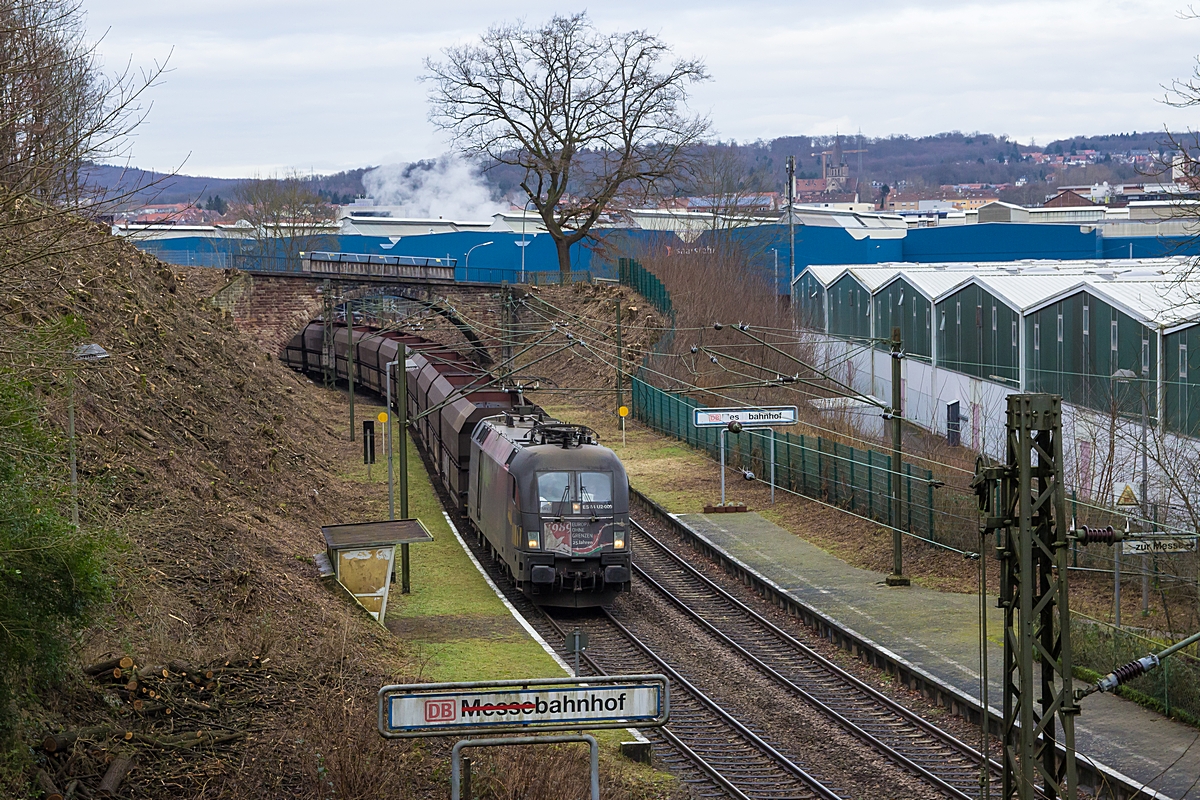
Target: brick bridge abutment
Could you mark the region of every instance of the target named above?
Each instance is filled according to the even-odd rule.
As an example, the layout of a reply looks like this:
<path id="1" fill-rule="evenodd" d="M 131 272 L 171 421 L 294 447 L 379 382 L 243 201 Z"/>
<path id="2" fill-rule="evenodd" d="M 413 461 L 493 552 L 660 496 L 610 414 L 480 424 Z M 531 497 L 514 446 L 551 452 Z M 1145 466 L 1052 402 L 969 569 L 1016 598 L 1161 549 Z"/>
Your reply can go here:
<path id="1" fill-rule="evenodd" d="M 211 299 L 212 304 L 233 318 L 238 328 L 259 340 L 262 350 L 277 357 L 294 335 L 323 312 L 323 295 L 326 279 L 306 276 L 266 275 L 243 272 L 235 274 Z M 344 279 L 329 279 L 329 286 L 343 302 L 374 296 L 389 296 L 409 299 L 426 304 L 440 305 L 445 302 L 452 306 L 467 300 L 478 300 L 497 291 L 497 287 L 484 284 L 469 285 L 426 284 Z"/>

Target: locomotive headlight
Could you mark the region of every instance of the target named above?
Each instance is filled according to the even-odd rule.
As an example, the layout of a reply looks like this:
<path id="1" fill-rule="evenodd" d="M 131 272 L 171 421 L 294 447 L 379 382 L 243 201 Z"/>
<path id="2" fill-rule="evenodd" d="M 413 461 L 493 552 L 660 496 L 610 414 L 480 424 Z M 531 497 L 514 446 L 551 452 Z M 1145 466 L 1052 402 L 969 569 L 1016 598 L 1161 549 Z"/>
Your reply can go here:
<path id="1" fill-rule="evenodd" d="M 541 544 L 540 540 L 541 536 L 540 531 L 534 530 L 530 530 L 526 532 L 527 545 L 529 549 L 539 549 Z"/>
<path id="2" fill-rule="evenodd" d="M 582 504 L 578 502 L 574 502 L 572 505 L 572 514 L 578 514 L 582 513 Z"/>
<path id="3" fill-rule="evenodd" d="M 613 546 L 615 550 L 623 550 L 625 547 L 625 532 L 621 530 L 614 532 Z"/>

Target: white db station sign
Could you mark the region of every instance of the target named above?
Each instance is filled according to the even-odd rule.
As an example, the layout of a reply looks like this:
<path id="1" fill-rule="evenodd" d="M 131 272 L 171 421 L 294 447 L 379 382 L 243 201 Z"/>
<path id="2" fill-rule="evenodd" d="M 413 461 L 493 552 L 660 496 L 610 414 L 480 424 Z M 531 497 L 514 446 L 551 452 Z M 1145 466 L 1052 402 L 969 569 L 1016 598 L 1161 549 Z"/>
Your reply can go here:
<path id="1" fill-rule="evenodd" d="M 796 406 L 770 406 L 753 408 L 693 408 L 693 423 L 695 427 L 724 427 L 735 421 L 743 427 L 764 427 L 780 425 L 793 425 L 798 423 L 798 410 Z"/>
<path id="2" fill-rule="evenodd" d="M 379 693 L 378 730 L 386 738 L 404 738 L 482 733 L 504 733 L 611 728 L 656 727 L 665 724 L 669 715 L 669 684 L 665 675 L 632 675 L 628 676 L 598 676 L 583 681 L 573 678 L 453 683 L 396 685 L 383 687 Z"/>

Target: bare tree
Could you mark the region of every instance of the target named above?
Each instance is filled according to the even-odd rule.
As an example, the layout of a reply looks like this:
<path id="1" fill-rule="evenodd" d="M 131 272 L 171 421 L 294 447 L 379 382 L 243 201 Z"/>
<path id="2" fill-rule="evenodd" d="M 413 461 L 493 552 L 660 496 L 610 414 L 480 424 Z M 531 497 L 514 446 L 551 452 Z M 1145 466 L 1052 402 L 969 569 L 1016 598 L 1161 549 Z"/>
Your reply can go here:
<path id="1" fill-rule="evenodd" d="M 331 235 L 336 232 L 333 207 L 317 193 L 310 180 L 294 172 L 282 175 L 248 180 L 235 187 L 232 210 L 246 225 L 239 225 L 235 234 L 247 233 L 256 243 L 256 257 L 277 260 L 289 265 L 299 259 L 302 253 L 328 247 Z"/>
<path id="2" fill-rule="evenodd" d="M 60 209 L 80 210 L 101 199 L 81 179 L 81 168 L 88 163 L 124 156 L 129 135 L 146 113 L 139 100 L 165 70 L 162 64 L 136 75 L 130 70 L 109 76 L 101 72 L 93 44 L 88 43 L 79 0 L 1 0 L 0 5 L 0 197 L 10 209 L 16 197 L 30 198 Z"/>
<path id="3" fill-rule="evenodd" d="M 771 176 L 751 165 L 735 142 L 727 146 L 705 146 L 690 160 L 687 190 L 693 195 L 702 198 L 706 205 L 706 213 L 709 218 L 709 228 L 714 231 L 728 230 L 754 224 L 763 216 L 775 216 L 774 202 L 770 192 Z"/>
<path id="4" fill-rule="evenodd" d="M 666 62 L 671 50 L 659 38 L 644 31 L 603 34 L 594 29 L 584 12 L 569 16 L 556 16 L 540 28 L 530 28 L 521 23 L 493 27 L 481 36 L 479 43 L 446 48 L 444 61 L 427 60 L 432 122 L 451 133 L 456 146 L 466 155 L 524 170 L 521 186 L 555 241 L 561 271 L 571 271 L 570 247 L 583 239 L 611 201 L 622 195 L 645 195 L 680 175 L 690 148 L 709 130 L 708 120 L 684 112 L 688 85 L 708 78 L 703 64 L 695 59 Z"/>
<path id="5" fill-rule="evenodd" d="M 68 272 L 38 268 L 72 252 L 97 248 L 97 237 L 79 236 L 71 224 L 60 224 L 68 215 L 95 217 L 143 186 L 108 196 L 88 185 L 84 169 L 90 163 L 127 157 L 129 136 L 148 112 L 141 99 L 165 69 L 162 64 L 136 74 L 131 68 L 111 75 L 103 73 L 93 44 L 88 41 L 79 0 L 0 0 L 0 298 L 40 297 L 65 280 Z M 62 344 L 53 338 L 14 344 L 18 337 L 0 335 L 0 370 L 34 371 L 62 356 Z M 41 319 L 25 305 L 10 303 L 0 310 L 0 326 L 17 317 Z"/>

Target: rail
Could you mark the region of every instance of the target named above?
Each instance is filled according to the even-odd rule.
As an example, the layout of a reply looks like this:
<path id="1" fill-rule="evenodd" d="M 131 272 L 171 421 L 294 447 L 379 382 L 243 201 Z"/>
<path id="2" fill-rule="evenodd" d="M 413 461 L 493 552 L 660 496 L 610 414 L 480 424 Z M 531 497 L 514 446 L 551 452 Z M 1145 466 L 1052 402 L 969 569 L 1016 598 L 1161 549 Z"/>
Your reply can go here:
<path id="1" fill-rule="evenodd" d="M 724 551 L 679 521 L 661 506 L 630 486 L 631 506 L 637 504 L 645 513 L 667 525 L 694 549 L 706 556 L 727 573 L 732 575 L 757 594 L 789 615 L 797 617 L 822 638 L 860 659 L 866 664 L 893 676 L 898 683 L 921 694 L 928 700 L 977 725 L 983 725 L 985 718 L 993 735 L 1002 736 L 1002 717 L 992 708 L 987 709 L 986 716 L 977 699 L 933 676 L 793 596 L 769 579 Z M 1102 796 L 1120 800 L 1168 799 L 1164 795 L 1144 787 L 1112 769 L 1076 753 L 1080 785 Z"/>
<path id="2" fill-rule="evenodd" d="M 972 747 L 957 739 L 897 703 L 834 664 L 725 591 L 637 522 L 630 522 L 637 535 L 632 544 L 639 557 L 634 572 L 682 612 L 782 686 L 889 759 L 959 800 L 977 797 L 981 759 Z M 1002 766 L 993 760 L 990 764 L 993 779 L 999 781 Z"/>
<path id="3" fill-rule="evenodd" d="M 631 670 L 639 661 L 667 674 L 672 680 L 672 721 L 667 727 L 645 731 L 661 746 L 659 758 L 688 783 L 704 783 L 737 800 L 766 800 L 780 796 L 780 787 L 792 790 L 788 797 L 840 800 L 837 794 L 814 779 L 691 685 L 635 638 L 619 632 L 625 628 L 608 614 L 607 631 L 630 660 L 621 662 L 622 672 Z M 565 632 L 551 616 L 501 578 L 495 582 L 513 607 L 544 634 L 565 638 Z M 434 488 L 444 507 L 460 524 L 465 522 L 458 508 L 450 499 L 440 481 L 434 481 Z M 464 535 L 464 541 L 483 565 L 491 562 L 485 546 L 476 536 Z M 435 467 L 419 432 L 410 431 L 426 469 L 432 473 Z M 604 667 L 591 654 L 583 653 L 580 658 L 597 674 L 606 674 Z M 593 647 L 603 642 L 604 634 L 593 634 L 590 638 Z M 715 729 L 726 729 L 728 736 L 714 735 Z"/>
<path id="4" fill-rule="evenodd" d="M 672 683 L 672 719 L 667 727 L 651 731 L 651 735 L 659 735 L 690 758 L 700 770 L 736 798 L 803 797 L 839 800 L 839 795 L 801 768 L 680 674 L 605 609 L 604 616 L 588 624 L 591 653 L 582 654 L 583 661 L 598 675 L 610 674 L 605 664 L 619 664 L 622 671 L 636 670 L 639 663 L 650 665 L 667 675 Z M 562 639 L 567 633 L 544 609 L 538 609 L 544 622 Z M 604 651 L 605 657 L 597 659 L 596 650 Z M 715 728 L 721 729 L 724 735 L 717 735 Z"/>

